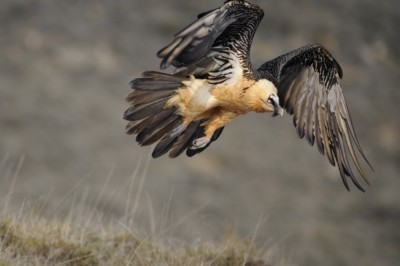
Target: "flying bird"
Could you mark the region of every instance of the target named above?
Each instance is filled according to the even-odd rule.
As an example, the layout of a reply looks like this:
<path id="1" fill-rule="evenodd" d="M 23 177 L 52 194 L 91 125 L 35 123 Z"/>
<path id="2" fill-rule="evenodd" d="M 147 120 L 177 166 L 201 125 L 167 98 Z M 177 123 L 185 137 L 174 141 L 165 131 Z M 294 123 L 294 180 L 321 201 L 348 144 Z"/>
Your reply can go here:
<path id="1" fill-rule="evenodd" d="M 126 127 L 127 134 L 137 134 L 136 141 L 143 146 L 150 145 L 157 142 L 152 154 L 155 159 L 169 152 L 169 157 L 174 158 L 185 152 L 189 156 L 200 153 L 221 135 L 225 125 L 240 115 L 252 112 L 264 113 L 269 112 L 275 116 L 282 115 L 284 110 L 291 115 L 298 135 L 301 139 L 305 138 L 311 146 L 316 144 L 320 153 L 326 156 L 330 163 L 338 168 L 345 187 L 349 190 L 348 177 L 358 189 L 364 191 L 354 173 L 354 166 L 368 185 L 368 180 L 359 161 L 360 155 L 372 169 L 359 144 L 341 88 L 340 81 L 343 75 L 341 67 L 332 55 L 320 44 L 310 44 L 280 56 L 263 64 L 259 68 L 255 68 L 250 61 L 250 50 L 254 35 L 264 14 L 260 7 L 249 2 L 233 0 L 227 1 L 220 7 L 200 14 L 196 20 L 175 35 L 173 41 L 158 52 L 157 56 L 162 59 L 160 68 L 164 69 L 171 65 L 175 68 L 173 74 L 156 71 L 145 71 L 142 76 L 130 82 L 130 86 L 133 90 L 125 99 L 131 104 L 124 114 L 124 119 L 129 121 Z"/>

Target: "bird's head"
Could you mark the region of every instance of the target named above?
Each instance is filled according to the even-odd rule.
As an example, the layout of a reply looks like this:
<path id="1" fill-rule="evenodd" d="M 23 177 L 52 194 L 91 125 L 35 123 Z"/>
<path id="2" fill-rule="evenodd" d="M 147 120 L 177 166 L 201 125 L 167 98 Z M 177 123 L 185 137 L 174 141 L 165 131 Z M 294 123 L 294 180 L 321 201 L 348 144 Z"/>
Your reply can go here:
<path id="1" fill-rule="evenodd" d="M 282 116 L 283 114 L 283 108 L 280 106 L 279 101 L 279 97 L 276 95 L 278 94 L 271 93 L 268 98 L 266 102 L 264 100 L 265 105 L 273 112 L 273 116 L 277 116 L 278 115 Z M 271 108 L 272 106 L 272 110 Z"/>
<path id="2" fill-rule="evenodd" d="M 273 116 L 281 115 L 282 117 L 283 113 L 283 109 L 280 105 L 279 103 L 279 99 L 277 91 L 277 89 L 274 84 L 270 81 L 266 79 L 261 79 L 257 81 L 256 81 L 254 85 L 253 86 L 257 94 L 260 106 L 263 112 L 273 112 Z"/>

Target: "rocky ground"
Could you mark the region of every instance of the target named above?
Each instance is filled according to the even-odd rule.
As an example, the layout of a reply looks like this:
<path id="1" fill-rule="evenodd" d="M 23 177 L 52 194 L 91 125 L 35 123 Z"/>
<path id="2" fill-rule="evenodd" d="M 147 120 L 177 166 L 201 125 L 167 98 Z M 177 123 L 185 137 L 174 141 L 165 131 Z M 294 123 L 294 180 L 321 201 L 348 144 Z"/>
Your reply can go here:
<path id="1" fill-rule="evenodd" d="M 123 98 L 129 91 L 128 82 L 145 70 L 157 69 L 159 64 L 155 53 L 170 41 L 172 35 L 194 19 L 197 14 L 220 5 L 221 1 L 189 1 L 177 0 L 117 1 L 3 0 L 0 6 L 0 189 L 6 203 L 3 213 L 18 212 L 22 206 L 39 210 L 46 217 L 62 217 L 76 210 L 77 219 L 84 217 L 82 209 L 95 210 L 98 224 L 128 218 L 127 225 L 142 232 L 159 233 L 167 238 L 192 243 L 212 241 L 224 235 L 229 227 L 245 238 L 256 235 L 256 243 L 273 251 L 276 260 L 295 265 L 395 265 L 400 259 L 400 192 L 400 123 L 399 114 L 400 50 L 399 46 L 400 4 L 397 0 L 378 1 L 366 0 L 347 1 L 343 0 L 256 1 L 266 12 L 256 36 L 252 51 L 252 60 L 258 65 L 271 58 L 310 42 L 318 42 L 327 47 L 339 61 L 344 71 L 342 86 L 361 143 L 376 172 L 368 172 L 372 185 L 365 194 L 352 187 L 351 193 L 345 190 L 338 172 L 312 147 L 297 138 L 290 117 L 273 118 L 268 115 L 249 115 L 239 118 L 228 126 L 219 140 L 199 156 L 188 158 L 148 160 L 151 149 L 138 147 L 132 138 L 124 134 L 123 111 L 128 107 Z M 133 182 L 131 177 L 138 165 L 139 172 Z M 20 171 L 16 173 L 21 157 L 23 161 Z"/>

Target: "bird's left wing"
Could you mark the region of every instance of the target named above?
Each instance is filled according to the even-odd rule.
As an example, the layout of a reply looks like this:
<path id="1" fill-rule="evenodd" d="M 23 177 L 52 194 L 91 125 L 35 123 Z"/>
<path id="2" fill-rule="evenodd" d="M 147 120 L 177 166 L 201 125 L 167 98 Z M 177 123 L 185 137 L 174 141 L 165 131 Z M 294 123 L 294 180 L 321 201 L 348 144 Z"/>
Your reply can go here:
<path id="1" fill-rule="evenodd" d="M 363 191 L 353 172 L 350 160 L 351 160 L 364 180 L 369 184 L 368 180 L 359 162 L 356 152 L 356 149 L 371 167 L 365 156 L 357 139 L 346 103 L 340 85 L 342 74 L 341 67 L 328 51 L 317 43 L 303 47 L 279 57 L 264 64 L 258 69 L 260 74 L 273 78 L 277 85 L 281 106 L 285 108 L 288 113 L 294 115 L 293 121 L 300 138 L 306 137 L 307 142 L 312 145 L 316 142 L 319 151 L 327 157 L 333 166 L 337 164 L 344 184 L 348 190 L 347 176 L 358 188 Z"/>
<path id="2" fill-rule="evenodd" d="M 245 53 L 243 57 L 249 55 L 250 46 L 255 32 L 263 16 L 263 12 L 261 8 L 256 5 L 243 1 L 228 1 L 223 5 L 216 9 L 200 14 L 196 20 L 188 26 L 176 34 L 173 41 L 157 53 L 158 57 L 162 58 L 161 66 L 162 70 L 172 64 L 174 67 L 196 70 L 196 68 L 209 68 L 202 72 L 207 74 L 210 70 L 210 64 L 215 63 L 216 59 L 220 62 L 224 60 L 218 60 L 218 55 L 235 54 L 238 58 L 240 53 Z M 219 64 L 219 68 L 224 68 L 224 64 Z"/>

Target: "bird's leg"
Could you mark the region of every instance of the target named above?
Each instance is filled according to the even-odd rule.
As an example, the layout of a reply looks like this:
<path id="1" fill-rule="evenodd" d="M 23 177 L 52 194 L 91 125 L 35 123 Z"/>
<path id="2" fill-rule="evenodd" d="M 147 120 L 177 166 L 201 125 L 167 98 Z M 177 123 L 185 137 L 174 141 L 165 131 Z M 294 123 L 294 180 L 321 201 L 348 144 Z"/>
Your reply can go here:
<path id="1" fill-rule="evenodd" d="M 218 112 L 214 113 L 212 117 L 207 120 L 203 125 L 205 129 L 204 134 L 205 132 L 205 136 L 194 140 L 191 149 L 199 149 L 203 148 L 207 145 L 208 145 L 211 140 L 213 135 L 216 130 L 224 126 L 232 120 L 238 116 L 238 114 L 232 112 L 219 110 Z"/>

